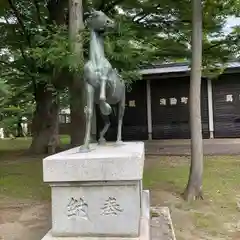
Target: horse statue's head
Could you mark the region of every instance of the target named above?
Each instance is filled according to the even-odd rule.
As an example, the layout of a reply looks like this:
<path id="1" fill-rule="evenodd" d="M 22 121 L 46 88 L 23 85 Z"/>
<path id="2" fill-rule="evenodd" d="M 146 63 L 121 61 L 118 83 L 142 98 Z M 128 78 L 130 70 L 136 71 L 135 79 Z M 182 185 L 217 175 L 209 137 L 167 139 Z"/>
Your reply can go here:
<path id="1" fill-rule="evenodd" d="M 113 20 L 111 19 L 104 13 L 101 11 L 93 10 L 88 14 L 87 19 L 87 25 L 93 30 L 97 32 L 104 32 L 110 29 L 114 28 L 115 24 Z"/>

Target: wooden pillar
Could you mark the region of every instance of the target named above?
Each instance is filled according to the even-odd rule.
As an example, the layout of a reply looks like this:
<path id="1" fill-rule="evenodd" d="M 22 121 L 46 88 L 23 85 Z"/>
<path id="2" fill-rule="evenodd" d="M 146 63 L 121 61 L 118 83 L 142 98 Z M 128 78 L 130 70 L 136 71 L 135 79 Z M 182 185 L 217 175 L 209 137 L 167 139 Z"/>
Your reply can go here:
<path id="1" fill-rule="evenodd" d="M 208 101 L 208 109 L 209 121 L 209 125 L 210 139 L 213 139 L 214 137 L 214 128 L 213 111 L 213 104 L 212 87 L 212 81 L 213 80 L 209 79 L 207 81 L 207 85 Z"/>
<path id="2" fill-rule="evenodd" d="M 147 90 L 147 115 L 148 131 L 148 140 L 152 140 L 152 116 L 151 101 L 151 93 L 150 80 L 146 80 Z"/>

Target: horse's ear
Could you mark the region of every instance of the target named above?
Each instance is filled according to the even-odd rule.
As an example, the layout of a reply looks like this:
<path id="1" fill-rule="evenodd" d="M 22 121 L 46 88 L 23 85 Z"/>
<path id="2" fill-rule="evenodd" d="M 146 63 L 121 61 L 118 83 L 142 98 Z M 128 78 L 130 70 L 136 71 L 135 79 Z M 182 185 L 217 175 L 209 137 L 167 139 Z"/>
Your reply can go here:
<path id="1" fill-rule="evenodd" d="M 91 13 L 96 12 L 96 9 L 95 8 L 91 8 L 90 11 Z"/>
<path id="2" fill-rule="evenodd" d="M 100 11 L 95 10 L 97 9 L 91 8 L 90 11 L 90 15 L 91 17 L 95 17 L 98 16 L 99 12 Z"/>
<path id="3" fill-rule="evenodd" d="M 90 8 L 92 9 L 88 9 L 90 10 L 84 13 L 84 18 L 86 22 L 87 25 L 91 20 L 92 18 L 93 20 L 93 18 L 98 16 L 98 11 L 93 8 Z"/>
<path id="4" fill-rule="evenodd" d="M 84 14 L 84 18 L 87 19 L 90 17 L 91 13 L 89 12 L 85 12 Z"/>

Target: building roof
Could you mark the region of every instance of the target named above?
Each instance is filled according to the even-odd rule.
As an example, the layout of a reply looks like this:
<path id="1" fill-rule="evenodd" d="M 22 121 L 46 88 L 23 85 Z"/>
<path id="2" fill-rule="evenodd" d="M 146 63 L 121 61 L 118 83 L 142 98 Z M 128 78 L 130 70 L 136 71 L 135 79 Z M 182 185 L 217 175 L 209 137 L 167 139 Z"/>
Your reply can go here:
<path id="1" fill-rule="evenodd" d="M 158 64 L 142 67 L 144 68 L 140 70 L 140 73 L 144 75 L 155 74 L 161 74 L 174 73 L 189 72 L 191 69 L 189 62 L 185 62 L 181 63 L 176 63 Z M 228 69 L 239 69 L 240 72 L 240 62 L 235 61 L 232 62 L 226 63 L 225 68 Z M 220 67 L 220 64 L 219 65 Z"/>

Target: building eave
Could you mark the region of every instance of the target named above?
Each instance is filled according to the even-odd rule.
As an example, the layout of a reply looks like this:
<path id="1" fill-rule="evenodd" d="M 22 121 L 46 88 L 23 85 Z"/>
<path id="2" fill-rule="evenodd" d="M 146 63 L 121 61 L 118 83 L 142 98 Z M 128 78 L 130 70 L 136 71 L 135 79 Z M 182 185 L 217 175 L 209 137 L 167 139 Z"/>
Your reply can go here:
<path id="1" fill-rule="evenodd" d="M 176 64 L 171 64 L 153 65 L 154 66 L 144 68 L 140 70 L 140 74 L 144 75 L 161 74 L 175 73 L 190 72 L 191 70 L 189 63 L 174 63 Z M 240 62 L 228 62 L 230 63 L 226 63 L 224 67 L 226 72 L 227 71 L 233 69 L 240 72 Z M 220 65 L 219 65 L 220 67 L 222 66 Z"/>

